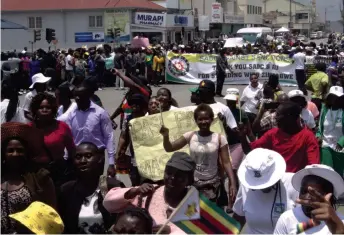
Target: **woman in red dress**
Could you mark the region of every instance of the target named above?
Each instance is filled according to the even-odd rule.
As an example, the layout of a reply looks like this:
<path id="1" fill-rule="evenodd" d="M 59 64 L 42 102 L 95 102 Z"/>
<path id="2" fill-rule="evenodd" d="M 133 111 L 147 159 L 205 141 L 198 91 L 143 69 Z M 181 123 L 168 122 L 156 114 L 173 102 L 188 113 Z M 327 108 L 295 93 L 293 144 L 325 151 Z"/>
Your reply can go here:
<path id="1" fill-rule="evenodd" d="M 33 98 L 30 108 L 34 120 L 29 124 L 34 126 L 42 132 L 44 136 L 45 149 L 48 157 L 45 159 L 36 159 L 36 162 L 41 164 L 50 171 L 56 187 L 68 181 L 73 179 L 73 173 L 71 158 L 67 156 L 74 156 L 75 152 L 75 146 L 70 128 L 66 123 L 56 120 L 57 110 L 57 103 L 55 97 L 47 93 L 41 93 Z"/>

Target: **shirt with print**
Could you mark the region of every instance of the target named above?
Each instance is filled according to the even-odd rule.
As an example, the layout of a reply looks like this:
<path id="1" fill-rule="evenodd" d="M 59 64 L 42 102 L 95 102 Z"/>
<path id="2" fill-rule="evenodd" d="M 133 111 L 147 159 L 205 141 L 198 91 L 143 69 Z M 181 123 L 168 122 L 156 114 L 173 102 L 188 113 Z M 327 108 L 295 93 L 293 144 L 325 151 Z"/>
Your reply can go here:
<path id="1" fill-rule="evenodd" d="M 258 101 L 255 97 L 256 97 L 259 91 L 263 88 L 263 84 L 260 84 L 260 82 L 256 88 L 254 88 L 250 85 L 247 86 L 243 91 L 242 95 L 240 99 L 241 102 L 245 102 L 242 108 L 245 112 L 257 114 L 258 112 L 257 108 L 256 108 Z"/>
<path id="2" fill-rule="evenodd" d="M 194 175 L 196 179 L 203 180 L 208 180 L 212 179 L 218 175 L 218 169 L 219 149 L 224 146 L 228 145 L 227 141 L 225 137 L 221 135 L 219 139 L 219 134 L 213 133 L 209 136 L 200 136 L 198 132 L 191 131 L 186 133 L 183 135 L 189 145 L 190 149 L 190 154 L 191 158 L 193 158 L 196 163 L 196 169 Z"/>

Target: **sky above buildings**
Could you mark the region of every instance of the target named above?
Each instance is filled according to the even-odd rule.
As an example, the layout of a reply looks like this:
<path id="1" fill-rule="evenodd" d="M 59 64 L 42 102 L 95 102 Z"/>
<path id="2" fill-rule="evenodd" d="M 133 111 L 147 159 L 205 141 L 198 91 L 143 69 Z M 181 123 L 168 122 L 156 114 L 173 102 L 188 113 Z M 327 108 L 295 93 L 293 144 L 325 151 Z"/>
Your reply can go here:
<path id="1" fill-rule="evenodd" d="M 327 20 L 334 21 L 336 21 L 340 19 L 340 7 L 343 8 L 342 5 L 342 0 L 317 0 L 317 12 L 320 17 L 321 20 L 325 21 L 325 10 L 327 7 Z M 308 4 L 312 2 L 312 0 L 295 0 L 304 4 Z"/>

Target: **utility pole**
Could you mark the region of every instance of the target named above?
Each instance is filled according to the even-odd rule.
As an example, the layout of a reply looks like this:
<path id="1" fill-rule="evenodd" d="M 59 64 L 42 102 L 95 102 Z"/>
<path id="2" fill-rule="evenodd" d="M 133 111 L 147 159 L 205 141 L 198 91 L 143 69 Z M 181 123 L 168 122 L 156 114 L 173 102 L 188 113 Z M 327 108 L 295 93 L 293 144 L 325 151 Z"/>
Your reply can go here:
<path id="1" fill-rule="evenodd" d="M 289 14 L 290 18 L 289 22 L 291 22 L 289 24 L 289 28 L 291 28 L 292 22 L 292 0 L 290 0 L 290 9 L 288 10 L 290 10 Z"/>

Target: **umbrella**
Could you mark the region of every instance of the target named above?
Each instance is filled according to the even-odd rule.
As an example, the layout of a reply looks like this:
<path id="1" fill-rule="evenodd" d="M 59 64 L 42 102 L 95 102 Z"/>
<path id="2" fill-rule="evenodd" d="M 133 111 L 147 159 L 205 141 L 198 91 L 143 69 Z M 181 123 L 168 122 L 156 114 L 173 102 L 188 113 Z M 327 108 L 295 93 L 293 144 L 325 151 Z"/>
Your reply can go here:
<path id="1" fill-rule="evenodd" d="M 289 29 L 282 27 L 276 31 L 277 33 L 284 32 L 289 32 Z"/>
<path id="2" fill-rule="evenodd" d="M 1 20 L 1 29 L 22 29 L 27 30 L 27 28 L 19 24 L 9 21 L 2 19 Z"/>

